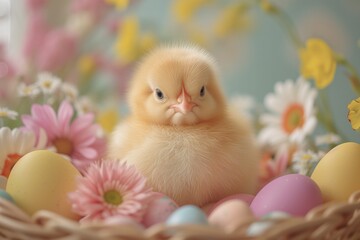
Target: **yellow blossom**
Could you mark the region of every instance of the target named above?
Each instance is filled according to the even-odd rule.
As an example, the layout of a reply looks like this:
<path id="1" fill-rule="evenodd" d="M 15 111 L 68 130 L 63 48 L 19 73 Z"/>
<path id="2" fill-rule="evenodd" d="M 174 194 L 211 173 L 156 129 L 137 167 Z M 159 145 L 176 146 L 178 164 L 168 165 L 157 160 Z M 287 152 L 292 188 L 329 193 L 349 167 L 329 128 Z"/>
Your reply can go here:
<path id="1" fill-rule="evenodd" d="M 126 8 L 129 4 L 129 0 L 105 0 L 105 2 L 111 5 L 117 6 L 116 7 L 117 9 L 122 10 Z"/>
<path id="2" fill-rule="evenodd" d="M 140 35 L 139 30 L 139 23 L 137 18 L 133 17 L 125 18 L 119 31 L 117 39 L 115 45 L 115 51 L 117 56 L 121 61 L 125 63 L 129 63 L 134 61 L 138 59 L 141 55 L 148 51 L 156 45 L 156 39 L 151 33 L 147 33 Z"/>
<path id="3" fill-rule="evenodd" d="M 318 89 L 322 89 L 328 86 L 333 80 L 335 74 L 336 68 L 336 60 L 334 54 L 332 50 L 323 40 L 319 39 L 309 39 L 306 43 L 306 48 L 300 50 L 299 57 L 300 55 L 301 65 L 300 70 L 303 77 L 308 78 L 313 78 Z"/>
<path id="4" fill-rule="evenodd" d="M 150 33 L 146 33 L 141 36 L 139 45 L 140 45 L 139 47 L 141 51 L 140 50 L 140 54 L 142 54 L 149 51 L 151 49 L 155 47 L 157 41 L 154 35 Z"/>
<path id="5" fill-rule="evenodd" d="M 88 55 L 83 55 L 78 61 L 78 65 L 77 63 L 78 69 L 79 71 L 82 76 L 88 76 L 92 74 L 94 72 L 96 65 L 95 61 L 93 57 Z"/>
<path id="6" fill-rule="evenodd" d="M 176 19 L 181 23 L 185 23 L 189 22 L 194 14 L 203 6 L 211 2 L 211 0 L 175 0 L 173 4 L 172 9 L 173 15 L 174 13 Z"/>
<path id="7" fill-rule="evenodd" d="M 278 10 L 277 9 L 274 5 L 269 2 L 269 0 L 261 0 L 260 2 L 260 6 L 263 10 L 264 11 L 270 13 L 274 13 Z"/>
<path id="8" fill-rule="evenodd" d="M 138 20 L 134 17 L 127 17 L 129 18 L 125 18 L 122 24 L 115 47 L 117 56 L 125 62 L 132 62 L 138 57 L 139 53 L 137 46 L 137 42 L 139 37 L 139 31 Z"/>
<path id="9" fill-rule="evenodd" d="M 219 37 L 225 37 L 236 31 L 243 29 L 246 29 L 249 25 L 249 20 L 246 14 L 246 10 L 248 9 L 247 5 L 243 4 L 242 2 L 238 3 L 232 4 L 226 7 L 224 11 L 220 14 L 219 18 L 216 20 L 214 28 L 215 35 Z"/>
<path id="10" fill-rule="evenodd" d="M 119 117 L 120 119 L 118 112 L 114 109 L 108 109 L 98 114 L 97 121 L 100 126 L 101 126 L 105 133 L 109 134 L 110 133 L 114 130 L 114 128 L 119 121 Z"/>
<path id="11" fill-rule="evenodd" d="M 350 122 L 353 129 L 359 131 L 360 129 L 360 97 L 356 99 L 350 102 L 350 103 L 348 106 L 348 111 L 349 109 L 348 115 L 348 119 Z"/>

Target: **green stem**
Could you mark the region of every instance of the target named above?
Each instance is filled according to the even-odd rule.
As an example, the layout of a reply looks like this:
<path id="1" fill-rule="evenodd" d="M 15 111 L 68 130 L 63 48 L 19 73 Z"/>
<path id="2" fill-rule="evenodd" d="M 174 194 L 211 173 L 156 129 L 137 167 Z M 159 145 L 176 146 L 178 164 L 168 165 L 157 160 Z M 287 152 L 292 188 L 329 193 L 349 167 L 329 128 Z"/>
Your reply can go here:
<path id="1" fill-rule="evenodd" d="M 320 97 L 321 103 L 322 104 L 324 109 L 323 112 L 318 112 L 318 114 L 317 118 L 323 125 L 328 131 L 334 133 L 338 135 L 343 139 L 345 140 L 346 139 L 345 135 L 338 130 L 333 121 L 331 116 L 332 116 L 331 108 L 329 104 L 328 98 L 326 94 L 325 90 L 319 90 Z M 322 114 L 325 112 L 327 114 Z"/>
<path id="2" fill-rule="evenodd" d="M 358 74 L 354 66 L 346 59 L 338 54 L 334 53 L 334 56 L 338 64 L 343 66 L 350 74 L 349 79 L 352 87 L 356 94 L 358 94 L 360 97 L 360 79 Z"/>
<path id="3" fill-rule="evenodd" d="M 290 17 L 281 9 L 279 7 L 272 4 L 272 8 L 271 11 L 263 11 L 274 17 L 284 28 L 288 34 L 291 40 L 296 47 L 297 49 L 301 49 L 305 47 L 297 31 L 296 30 L 295 26 Z M 261 5 L 261 0 L 257 2 Z"/>

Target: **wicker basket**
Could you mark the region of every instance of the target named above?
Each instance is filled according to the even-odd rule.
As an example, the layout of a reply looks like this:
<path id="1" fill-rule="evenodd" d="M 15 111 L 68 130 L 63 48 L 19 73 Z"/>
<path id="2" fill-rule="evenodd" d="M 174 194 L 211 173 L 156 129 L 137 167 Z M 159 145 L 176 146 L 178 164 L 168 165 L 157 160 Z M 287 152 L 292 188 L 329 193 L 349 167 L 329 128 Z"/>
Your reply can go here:
<path id="1" fill-rule="evenodd" d="M 118 225 L 80 224 L 74 221 L 66 219 L 58 215 L 48 211 L 39 211 L 32 217 L 30 217 L 17 207 L 4 199 L 0 198 L 0 237 L 8 239 L 99 239 L 168 239 L 178 240 L 183 239 L 217 239 L 221 240 L 240 239 L 360 239 L 360 191 L 352 194 L 347 203 L 330 203 L 319 206 L 312 210 L 303 218 L 272 219 L 272 226 L 260 235 L 253 237 L 246 236 L 246 231 L 252 222 L 245 223 L 230 232 L 211 226 L 195 225 L 183 225 L 171 227 L 160 224 L 151 227 L 145 230 L 135 226 Z"/>

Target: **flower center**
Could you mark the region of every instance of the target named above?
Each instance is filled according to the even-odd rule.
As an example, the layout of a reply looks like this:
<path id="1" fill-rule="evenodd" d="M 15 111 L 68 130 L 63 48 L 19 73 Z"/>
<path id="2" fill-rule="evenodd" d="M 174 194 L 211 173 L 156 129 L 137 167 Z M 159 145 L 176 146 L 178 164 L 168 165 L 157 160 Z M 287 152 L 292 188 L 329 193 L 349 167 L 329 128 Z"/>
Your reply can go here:
<path id="1" fill-rule="evenodd" d="M 43 83 L 43 87 L 46 88 L 50 89 L 52 85 L 51 81 L 44 81 Z"/>
<path id="2" fill-rule="evenodd" d="M 282 124 L 282 126 L 286 133 L 290 134 L 291 133 L 297 128 L 302 127 L 304 123 L 304 109 L 302 105 L 296 103 L 291 105 L 286 109 L 286 110 L 283 115 Z"/>
<path id="3" fill-rule="evenodd" d="M 12 169 L 15 164 L 22 156 L 17 154 L 9 154 L 5 160 L 3 169 L 2 170 L 1 175 L 6 177 L 6 179 L 9 175 Z"/>
<path id="4" fill-rule="evenodd" d="M 123 202 L 123 198 L 119 192 L 115 190 L 109 190 L 105 192 L 103 197 L 106 203 L 113 205 L 119 206 L 117 205 L 119 205 Z"/>
<path id="5" fill-rule="evenodd" d="M 58 153 L 64 154 L 67 155 L 71 155 L 73 151 L 73 144 L 69 139 L 65 138 L 56 138 L 53 143 L 55 147 L 56 148 Z"/>

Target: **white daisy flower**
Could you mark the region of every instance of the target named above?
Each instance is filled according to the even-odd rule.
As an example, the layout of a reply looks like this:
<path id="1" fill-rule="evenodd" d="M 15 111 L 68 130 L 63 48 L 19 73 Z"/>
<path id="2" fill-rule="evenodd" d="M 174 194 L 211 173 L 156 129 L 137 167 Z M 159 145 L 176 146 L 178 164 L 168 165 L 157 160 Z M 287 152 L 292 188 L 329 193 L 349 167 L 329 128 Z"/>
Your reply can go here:
<path id="1" fill-rule="evenodd" d="M 300 145 L 307 135 L 311 134 L 315 129 L 317 122 L 314 104 L 317 96 L 317 92 L 307 81 L 300 77 L 296 81 L 290 80 L 275 84 L 275 92 L 268 94 L 265 98 L 265 106 L 272 112 L 263 114 L 260 118 L 261 123 L 265 126 L 259 133 L 259 141 L 261 144 L 275 147 L 287 143 Z"/>
<path id="2" fill-rule="evenodd" d="M 328 134 L 319 135 L 321 136 L 316 136 L 315 141 L 315 142 L 317 146 L 326 145 L 337 144 L 341 142 L 341 137 L 339 135 L 332 133 L 326 133 Z"/>
<path id="3" fill-rule="evenodd" d="M 237 96 L 232 97 L 230 100 L 230 104 L 238 111 L 249 120 L 253 119 L 252 118 L 252 116 L 251 111 L 254 109 L 255 105 L 255 99 L 250 96 L 237 95 Z"/>
<path id="4" fill-rule="evenodd" d="M 27 85 L 24 83 L 20 83 L 17 90 L 18 90 L 18 95 L 21 97 L 29 97 L 33 98 L 39 95 L 40 94 L 40 90 L 38 86 L 35 84 Z"/>
<path id="5" fill-rule="evenodd" d="M 76 101 L 75 104 L 75 109 L 76 109 L 78 114 L 81 115 L 92 112 L 95 112 L 95 108 L 96 109 L 94 104 L 91 100 L 90 98 L 86 97 L 82 97 Z"/>
<path id="6" fill-rule="evenodd" d="M 10 119 L 15 120 L 18 115 L 19 114 L 15 111 L 9 109 L 5 107 L 0 107 L 0 118 L 6 117 Z"/>
<path id="7" fill-rule="evenodd" d="M 64 94 L 66 99 L 72 102 L 74 102 L 78 96 L 78 91 L 75 85 L 68 83 L 64 83 L 61 85 L 61 89 Z"/>
<path id="8" fill-rule="evenodd" d="M 11 130 L 9 127 L 0 128 L 0 140 L 1 144 L 0 153 L 0 175 L 7 177 L 9 174 L 12 168 L 19 158 L 28 153 L 34 150 L 41 149 L 45 149 L 47 143 L 47 139 L 45 131 L 41 129 L 39 135 L 39 139 L 36 139 L 36 135 L 34 132 L 24 131 L 17 128 Z"/>
<path id="9" fill-rule="evenodd" d="M 300 150 L 296 152 L 295 152 L 293 156 L 292 163 L 292 169 L 297 173 L 310 176 L 313 170 L 317 164 L 320 160 L 325 154 L 324 152 L 317 152 L 317 153 L 310 150 L 306 151 Z"/>
<path id="10" fill-rule="evenodd" d="M 57 77 L 47 72 L 43 72 L 38 75 L 38 79 L 36 83 L 39 86 L 43 93 L 48 95 L 56 92 L 60 86 L 61 82 L 60 78 Z"/>

